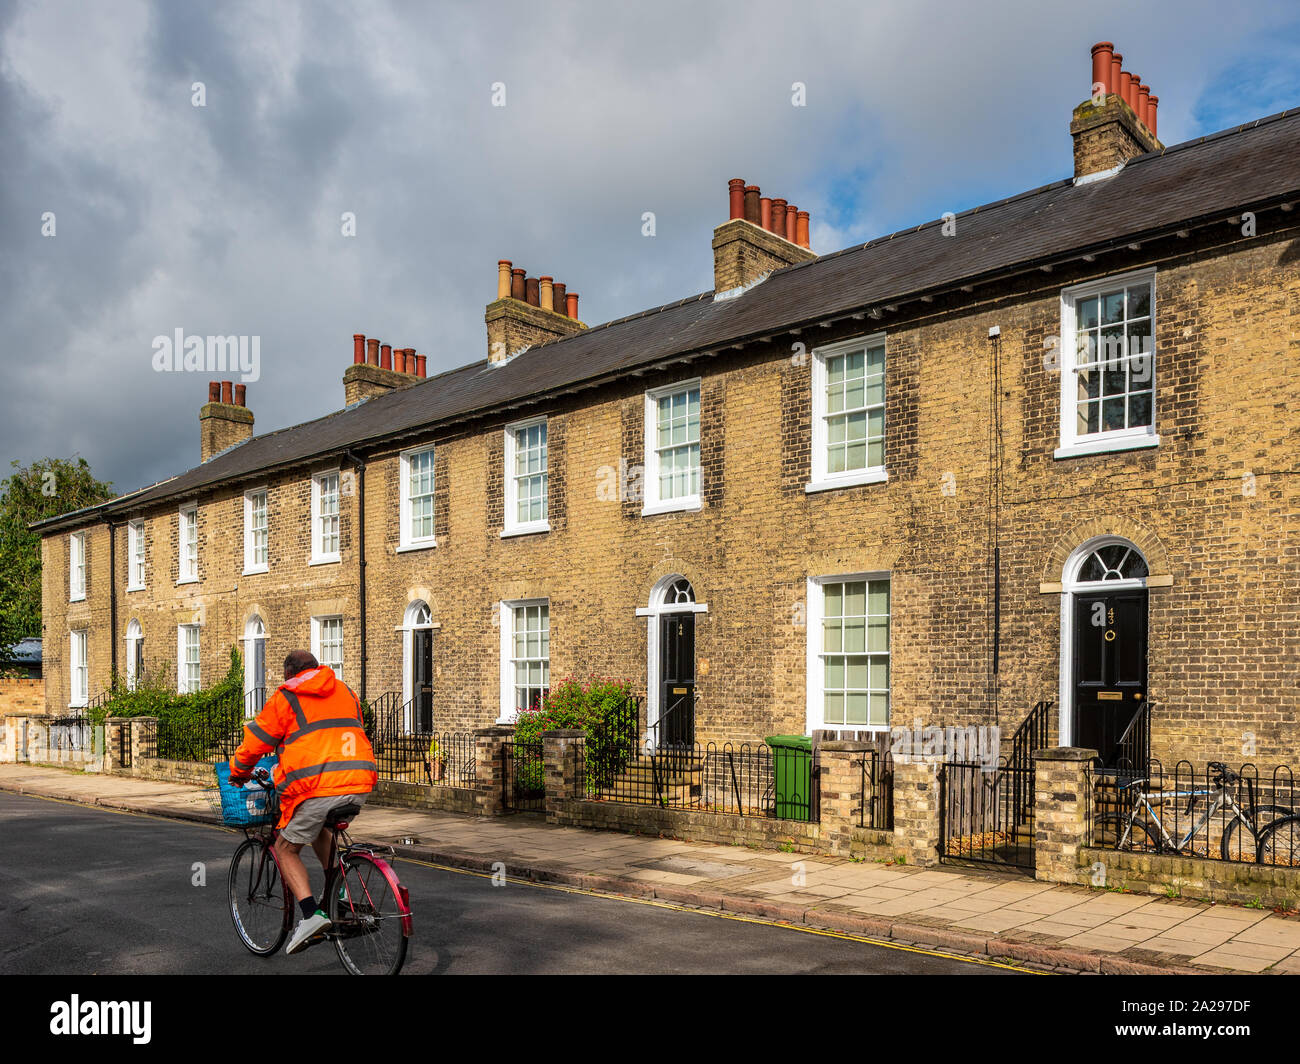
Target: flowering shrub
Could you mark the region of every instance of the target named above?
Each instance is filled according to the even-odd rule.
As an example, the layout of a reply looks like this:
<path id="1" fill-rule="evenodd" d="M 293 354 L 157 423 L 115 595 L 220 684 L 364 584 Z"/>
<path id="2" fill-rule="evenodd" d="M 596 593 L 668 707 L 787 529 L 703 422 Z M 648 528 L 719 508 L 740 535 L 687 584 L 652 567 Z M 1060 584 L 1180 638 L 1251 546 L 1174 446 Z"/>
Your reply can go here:
<path id="1" fill-rule="evenodd" d="M 588 763 L 594 759 L 602 764 L 621 755 L 624 764 L 630 755 L 633 740 L 624 724 L 636 708 L 629 682 L 592 677 L 585 682 L 567 677 L 551 687 L 546 697 L 537 707 L 519 712 L 515 727 L 515 743 L 540 745 L 542 732 L 554 729 L 580 729 L 587 733 Z M 543 786 L 544 773 L 541 759 L 528 757 L 516 745 L 516 778 L 524 789 L 539 792 Z"/>

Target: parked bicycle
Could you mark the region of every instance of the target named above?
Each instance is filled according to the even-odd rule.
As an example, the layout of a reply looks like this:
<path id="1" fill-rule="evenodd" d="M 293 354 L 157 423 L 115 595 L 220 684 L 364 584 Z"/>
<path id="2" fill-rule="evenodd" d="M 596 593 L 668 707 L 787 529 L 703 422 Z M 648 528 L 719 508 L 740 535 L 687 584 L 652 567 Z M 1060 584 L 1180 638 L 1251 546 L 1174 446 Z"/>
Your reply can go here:
<path id="1" fill-rule="evenodd" d="M 351 818 L 361 811 L 359 806 L 347 805 L 329 814 L 325 824 L 331 831 L 331 847 L 325 886 L 330 926 L 310 942 L 332 940 L 342 965 L 353 975 L 397 974 L 403 965 L 413 928 L 408 889 L 400 882 L 389 860 L 393 855 L 390 849 L 353 843 L 345 831 Z M 248 787 L 237 791 L 234 801 L 228 783 L 224 800 L 219 787 L 215 802 L 227 825 L 241 827 L 245 836 L 232 857 L 228 882 L 229 907 L 237 934 L 248 951 L 260 956 L 273 955 L 282 946 L 291 929 L 295 906 L 292 894 L 282 876 L 274 846 L 278 834 L 279 802 L 268 770 L 258 766 Z"/>
<path id="2" fill-rule="evenodd" d="M 1144 789 L 1150 784 L 1150 777 L 1138 777 L 1117 787 L 1130 805 L 1129 811 L 1105 815 L 1098 819 L 1098 845 L 1119 850 L 1159 853 L 1168 852 L 1209 857 L 1210 825 L 1216 814 L 1230 815 L 1220 840 L 1220 854 L 1225 861 L 1261 861 L 1260 845 L 1266 831 L 1280 818 L 1289 818 L 1293 809 L 1273 804 L 1255 804 L 1252 781 L 1247 780 L 1247 804 L 1243 806 L 1237 802 L 1237 786 L 1243 778 L 1220 762 L 1208 762 L 1208 771 L 1215 774 L 1208 786 L 1172 791 Z M 1190 817 L 1198 804 L 1204 803 L 1203 811 L 1180 838 L 1175 838 L 1166 827 L 1165 807 L 1185 799 L 1187 804 L 1180 816 Z M 1203 832 L 1205 837 L 1204 852 L 1195 852 L 1192 843 Z M 1298 822 L 1296 838 L 1300 845 L 1300 826 Z M 1175 816 L 1174 833 L 1179 830 Z"/>

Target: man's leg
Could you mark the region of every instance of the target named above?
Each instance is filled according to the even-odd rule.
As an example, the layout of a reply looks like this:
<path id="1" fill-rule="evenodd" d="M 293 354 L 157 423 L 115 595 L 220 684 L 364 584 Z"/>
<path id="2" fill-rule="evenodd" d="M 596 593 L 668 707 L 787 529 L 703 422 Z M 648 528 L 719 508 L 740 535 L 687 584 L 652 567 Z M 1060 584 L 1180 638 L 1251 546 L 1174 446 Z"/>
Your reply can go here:
<path id="1" fill-rule="evenodd" d="M 281 873 L 286 883 L 299 903 L 313 897 L 310 888 L 308 873 L 299 855 L 302 848 L 302 844 L 288 842 L 281 836 L 276 839 L 275 848 L 279 861 Z"/>

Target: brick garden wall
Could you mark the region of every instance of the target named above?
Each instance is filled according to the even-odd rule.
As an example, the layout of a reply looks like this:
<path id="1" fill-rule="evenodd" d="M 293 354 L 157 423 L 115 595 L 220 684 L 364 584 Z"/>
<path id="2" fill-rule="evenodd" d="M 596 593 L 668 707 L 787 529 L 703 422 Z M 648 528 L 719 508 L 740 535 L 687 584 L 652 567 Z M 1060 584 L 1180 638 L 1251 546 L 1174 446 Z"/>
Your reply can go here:
<path id="1" fill-rule="evenodd" d="M 19 678 L 17 679 L 0 679 L 0 717 L 10 713 L 21 712 L 43 712 L 45 708 L 44 679 L 35 679 Z"/>

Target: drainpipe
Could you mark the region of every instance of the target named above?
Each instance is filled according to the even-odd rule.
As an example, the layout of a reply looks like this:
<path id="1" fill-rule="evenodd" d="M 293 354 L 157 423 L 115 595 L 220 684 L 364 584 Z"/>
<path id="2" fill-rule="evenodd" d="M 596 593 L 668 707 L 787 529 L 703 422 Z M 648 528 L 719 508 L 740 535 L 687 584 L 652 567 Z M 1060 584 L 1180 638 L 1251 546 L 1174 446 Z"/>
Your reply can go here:
<path id="1" fill-rule="evenodd" d="M 110 688 L 117 674 L 118 666 L 117 606 L 116 585 L 115 540 L 115 524 L 108 519 L 109 548 L 110 630 L 111 652 L 110 657 L 111 665 Z M 86 690 L 89 695 L 89 682 Z"/>
<path id="2" fill-rule="evenodd" d="M 343 455 L 354 464 L 357 474 L 358 536 L 359 601 L 360 623 L 360 678 L 358 696 L 364 702 L 366 698 L 367 666 L 366 588 L 365 525 L 365 463 L 349 449 Z"/>

